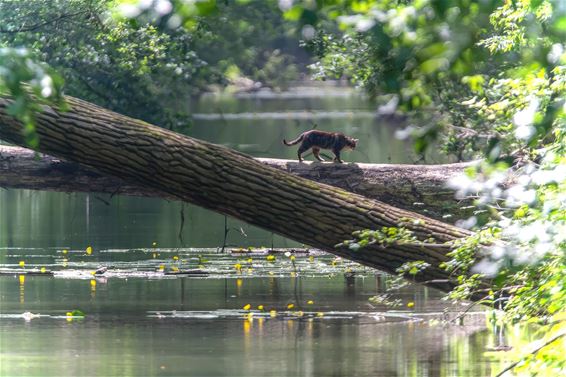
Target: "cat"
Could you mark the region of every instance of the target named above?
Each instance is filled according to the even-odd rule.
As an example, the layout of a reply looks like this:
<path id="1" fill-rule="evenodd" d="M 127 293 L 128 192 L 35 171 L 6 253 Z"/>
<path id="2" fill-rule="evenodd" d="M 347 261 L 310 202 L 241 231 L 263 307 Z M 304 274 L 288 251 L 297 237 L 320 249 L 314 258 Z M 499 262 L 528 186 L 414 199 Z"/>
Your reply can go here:
<path id="1" fill-rule="evenodd" d="M 340 151 L 346 148 L 354 150 L 359 140 L 352 138 L 341 133 L 328 132 L 315 130 L 311 130 L 303 133 L 293 140 L 288 142 L 283 138 L 283 143 L 288 146 L 291 146 L 302 142 L 298 150 L 298 156 L 299 162 L 303 161 L 301 154 L 312 148 L 314 157 L 320 161 L 324 161 L 319 154 L 321 149 L 331 149 L 335 156 L 334 161 L 340 163 L 344 163 L 340 158 Z"/>

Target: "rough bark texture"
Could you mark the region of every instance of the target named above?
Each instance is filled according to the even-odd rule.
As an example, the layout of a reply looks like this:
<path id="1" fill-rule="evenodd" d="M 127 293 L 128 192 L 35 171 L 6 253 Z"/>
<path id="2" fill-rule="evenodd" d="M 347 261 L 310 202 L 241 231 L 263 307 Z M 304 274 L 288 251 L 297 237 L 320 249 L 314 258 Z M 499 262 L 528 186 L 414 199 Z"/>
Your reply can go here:
<path id="1" fill-rule="evenodd" d="M 455 200 L 454 191 L 446 187 L 447 179 L 463 172 L 465 168 L 471 166 L 474 162 L 442 165 L 407 165 L 351 163 L 347 164 L 321 163 L 298 163 L 297 161 L 261 158 L 257 160 L 269 166 L 315 181 L 338 187 L 374 199 L 438 219 L 454 220 L 470 216 L 469 210 L 465 210 L 466 203 Z M 169 194 L 144 186 L 132 185 L 119 178 L 106 175 L 85 166 L 43 154 L 37 154 L 25 148 L 0 145 L 0 187 L 69 192 L 98 192 L 102 193 L 160 197 L 167 199 L 173 199 Z"/>
<path id="2" fill-rule="evenodd" d="M 47 107 L 37 118 L 37 132 L 40 138 L 39 151 L 94 168 L 104 174 L 121 177 L 128 182 L 154 189 L 174 197 L 242 220 L 301 242 L 391 273 L 405 262 L 425 260 L 432 266 L 416 276 L 417 281 L 428 281 L 429 285 L 448 290 L 453 284 L 444 270 L 438 267 L 439 263 L 448 260 L 446 253 L 451 250 L 450 242 L 469 235 L 469 231 L 331 186 L 317 183 L 267 166 L 242 153 L 171 132 L 112 112 L 69 96 L 70 112 L 59 112 Z M 377 244 L 355 251 L 334 246 L 351 237 L 355 230 L 397 226 L 402 222 L 422 240 L 433 239 L 432 243 L 394 243 L 386 246 Z M 20 145 L 24 144 L 21 124 L 5 112 L 10 101 L 0 98 L 0 138 Z"/>
<path id="3" fill-rule="evenodd" d="M 469 217 L 471 213 L 470 207 L 471 201 L 455 200 L 455 191 L 447 187 L 448 180 L 457 175 L 463 173 L 465 169 L 477 163 L 476 161 L 463 163 L 432 165 L 375 164 L 357 163 L 336 164 L 330 163 L 300 163 L 296 161 L 267 159 L 257 159 L 273 167 L 280 169 L 304 178 L 338 187 L 391 205 L 419 213 L 433 218 L 455 220 Z"/>

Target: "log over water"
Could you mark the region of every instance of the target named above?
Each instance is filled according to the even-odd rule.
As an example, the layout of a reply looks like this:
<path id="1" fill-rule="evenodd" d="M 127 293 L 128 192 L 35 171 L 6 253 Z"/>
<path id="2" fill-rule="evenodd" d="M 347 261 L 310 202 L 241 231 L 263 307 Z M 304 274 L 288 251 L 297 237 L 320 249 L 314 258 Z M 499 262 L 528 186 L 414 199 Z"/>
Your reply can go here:
<path id="1" fill-rule="evenodd" d="M 192 203 L 247 222 L 298 241 L 387 272 L 393 272 L 407 261 L 425 261 L 432 265 L 414 278 L 440 289 L 451 289 L 455 284 L 439 264 L 449 259 L 446 254 L 452 250 L 452 241 L 468 236 L 471 232 L 448 224 L 331 186 L 314 182 L 268 166 L 246 155 L 225 147 L 190 138 L 110 111 L 78 99 L 66 97 L 71 110 L 63 112 L 47 107 L 37 117 L 36 130 L 40 138 L 39 151 L 93 168 L 105 175 L 120 177 L 130 184 L 147 187 L 174 198 Z M 431 242 L 396 242 L 386 245 L 374 244 L 356 251 L 335 246 L 352 237 L 352 232 L 362 229 L 378 229 L 403 225 L 420 239 Z M 8 99 L 0 99 L 0 138 L 19 145 L 25 145 L 20 122 L 7 113 Z"/>
<path id="2" fill-rule="evenodd" d="M 331 185 L 408 210 L 449 222 L 470 216 L 469 202 L 454 199 L 454 191 L 446 187 L 446 182 L 451 178 L 461 173 L 476 162 L 435 165 L 414 165 L 351 163 L 344 164 L 307 162 L 301 163 L 292 160 L 257 158 L 257 160 L 267 165 L 314 181 Z M 105 175 L 89 167 L 44 154 L 39 154 L 25 148 L 0 145 L 0 187 L 67 192 L 94 192 L 115 195 L 125 195 L 155 197 L 173 200 L 173 197 L 145 186 L 132 185 L 117 177 Z"/>

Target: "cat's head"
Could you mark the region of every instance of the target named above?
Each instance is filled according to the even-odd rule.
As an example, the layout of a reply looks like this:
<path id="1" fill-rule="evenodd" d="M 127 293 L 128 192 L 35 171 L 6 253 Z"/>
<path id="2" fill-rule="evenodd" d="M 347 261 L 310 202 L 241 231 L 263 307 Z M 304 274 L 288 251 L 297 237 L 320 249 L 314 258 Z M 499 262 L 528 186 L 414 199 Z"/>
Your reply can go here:
<path id="1" fill-rule="evenodd" d="M 355 149 L 359 140 L 360 139 L 350 138 L 352 137 L 347 137 L 346 139 L 347 143 L 347 147 L 353 150 L 354 149 Z"/>

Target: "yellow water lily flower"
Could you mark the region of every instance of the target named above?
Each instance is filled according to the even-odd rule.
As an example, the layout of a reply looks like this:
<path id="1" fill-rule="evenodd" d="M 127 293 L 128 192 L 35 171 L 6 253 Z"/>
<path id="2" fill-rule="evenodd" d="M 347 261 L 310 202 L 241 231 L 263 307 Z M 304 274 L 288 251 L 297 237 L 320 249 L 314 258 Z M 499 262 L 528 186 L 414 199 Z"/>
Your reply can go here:
<path id="1" fill-rule="evenodd" d="M 41 267 L 40 271 L 41 273 L 45 273 L 46 272 L 46 268 L 45 267 Z"/>
<path id="2" fill-rule="evenodd" d="M 176 256 L 174 256 L 171 258 L 176 261 L 180 258 L 179 257 L 175 255 Z"/>
<path id="3" fill-rule="evenodd" d="M 314 303 L 314 301 L 312 300 L 308 300 L 307 303 L 309 305 L 313 305 Z"/>
<path id="4" fill-rule="evenodd" d="M 264 306 L 262 305 L 258 305 L 257 309 L 261 311 L 265 310 L 264 309 Z"/>
<path id="5" fill-rule="evenodd" d="M 91 255 L 93 251 L 93 248 L 90 246 L 89 245 L 86 249 L 86 251 L 87 255 Z"/>
<path id="6" fill-rule="evenodd" d="M 267 261 L 275 261 L 276 258 L 275 255 L 269 254 L 271 255 L 267 255 L 266 258 Z"/>
<path id="7" fill-rule="evenodd" d="M 318 317 L 323 317 L 324 315 L 324 313 L 322 312 L 317 312 L 316 315 Z"/>
<path id="8" fill-rule="evenodd" d="M 247 305 L 244 305 L 243 309 L 245 310 L 249 310 L 251 307 L 251 305 L 249 304 L 245 304 Z"/>
<path id="9" fill-rule="evenodd" d="M 409 302 L 408 304 L 407 302 L 407 307 L 411 308 L 414 307 L 415 303 L 413 302 Z"/>
<path id="10" fill-rule="evenodd" d="M 296 306 L 292 303 L 291 303 L 287 305 L 287 309 L 292 309 Z"/>
<path id="11" fill-rule="evenodd" d="M 271 315 L 269 316 L 273 318 L 277 316 L 277 311 L 275 310 L 270 310 L 269 314 Z"/>

